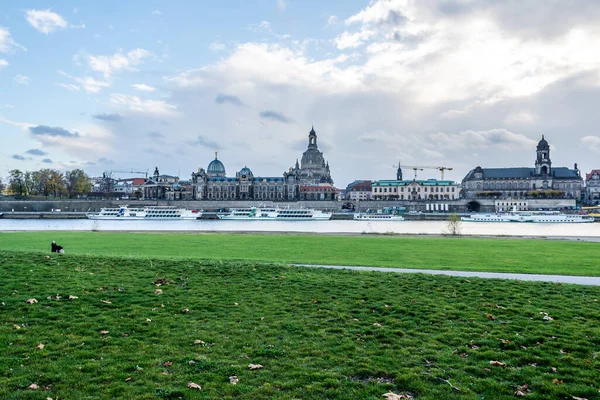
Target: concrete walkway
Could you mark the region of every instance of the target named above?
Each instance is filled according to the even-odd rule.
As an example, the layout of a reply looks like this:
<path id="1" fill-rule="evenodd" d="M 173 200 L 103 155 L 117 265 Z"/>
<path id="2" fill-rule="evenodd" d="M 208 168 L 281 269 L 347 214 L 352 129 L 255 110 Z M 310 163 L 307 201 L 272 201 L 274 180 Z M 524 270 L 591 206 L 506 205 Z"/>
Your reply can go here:
<path id="1" fill-rule="evenodd" d="M 529 274 L 505 273 L 480 272 L 445 270 L 412 269 L 398 268 L 390 268 L 363 266 L 346 266 L 324 265 L 298 264 L 290 264 L 293 266 L 319 268 L 340 269 L 366 271 L 370 271 L 404 273 L 418 273 L 434 275 L 440 275 L 460 277 L 474 277 L 483 278 L 506 279 L 525 281 L 533 281 L 562 283 L 597 286 L 600 286 L 600 277 L 575 276 L 553 275 Z"/>

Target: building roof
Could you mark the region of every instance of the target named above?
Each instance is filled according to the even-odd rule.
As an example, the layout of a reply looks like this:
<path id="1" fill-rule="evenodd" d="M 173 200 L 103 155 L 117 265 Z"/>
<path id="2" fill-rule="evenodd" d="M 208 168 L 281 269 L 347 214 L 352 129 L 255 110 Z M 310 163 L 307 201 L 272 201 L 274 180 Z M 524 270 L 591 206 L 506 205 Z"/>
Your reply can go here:
<path id="1" fill-rule="evenodd" d="M 368 180 L 356 180 L 348 185 L 347 186 L 345 190 L 348 192 L 351 191 L 371 191 L 372 187 L 372 181 Z"/>
<path id="2" fill-rule="evenodd" d="M 481 168 L 484 179 L 522 179 L 537 176 L 535 168 L 521 167 L 511 167 L 509 168 Z M 572 170 L 566 167 L 553 167 L 551 170 L 551 174 L 553 178 L 564 179 L 575 179 L 580 178 L 576 170 Z M 465 179 L 466 180 L 473 179 L 474 170 L 470 170 Z"/>
<path id="3" fill-rule="evenodd" d="M 132 182 L 132 185 L 143 185 L 145 182 L 146 181 L 145 178 L 134 178 Z"/>
<path id="4" fill-rule="evenodd" d="M 600 175 L 600 170 L 596 169 L 597 170 L 592 170 L 590 173 L 586 174 L 586 180 L 592 179 L 591 178 L 594 174 L 599 175 Z"/>
<path id="5" fill-rule="evenodd" d="M 215 157 L 215 159 L 210 162 L 207 168 L 207 173 L 210 174 L 225 174 L 225 168 L 222 162 Z"/>
<path id="6" fill-rule="evenodd" d="M 445 180 L 429 179 L 427 180 L 382 180 L 373 182 L 371 186 L 379 186 L 383 187 L 388 186 L 408 186 L 413 183 L 416 183 L 422 186 L 456 186 L 455 181 Z"/>

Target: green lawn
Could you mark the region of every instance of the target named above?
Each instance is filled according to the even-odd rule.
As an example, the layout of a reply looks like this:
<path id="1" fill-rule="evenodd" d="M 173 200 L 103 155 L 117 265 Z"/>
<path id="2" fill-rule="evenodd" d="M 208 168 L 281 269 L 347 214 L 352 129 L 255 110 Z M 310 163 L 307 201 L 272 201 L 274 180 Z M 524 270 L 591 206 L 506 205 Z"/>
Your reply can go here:
<path id="1" fill-rule="evenodd" d="M 517 390 L 523 391 L 528 399 L 598 399 L 600 362 L 600 288 L 542 283 L 311 269 L 218 260 L 209 261 L 73 255 L 74 251 L 108 253 L 105 235 L 52 235 L 67 244 L 70 254 L 48 256 L 37 252 L 0 251 L 0 399 L 75 399 L 94 398 L 167 399 L 224 398 L 247 399 L 379 399 L 387 392 L 411 394 L 416 399 L 513 399 Z M 232 239 L 227 235 L 177 236 L 198 246 L 205 240 Z M 384 238 L 363 238 L 408 248 L 419 240 Z M 130 244 L 147 242 L 153 235 L 116 235 Z M 247 239 L 256 246 L 257 237 L 234 237 L 238 244 Z M 186 387 L 189 381 L 203 386 L 200 391 Z M 200 249 L 181 256 L 205 256 Z M 248 364 L 262 364 L 265 368 L 251 371 Z M 228 377 L 236 375 L 240 383 L 232 386 Z M 444 238 L 442 246 L 461 246 Z M 29 235 L 31 247 L 37 250 L 38 243 Z M 177 247 L 168 241 L 166 253 Z M 151 248 L 146 245 L 136 249 L 141 253 Z M 25 303 L 30 297 L 39 300 L 34 304 Z M 499 246 L 516 245 L 501 240 Z M 35 382 L 39 390 L 26 389 Z M 127 247 L 118 244 L 115 254 Z M 495 360 L 506 366 L 490 365 Z"/>
<path id="2" fill-rule="evenodd" d="M 599 243 L 593 243 L 550 240 L 461 238 L 442 237 L 360 236 L 347 236 L 292 234 L 155 233 L 63 232 L 20 232 L 16 233 L 0 233 L 0 250 L 33 251 L 48 252 L 51 239 L 65 246 L 69 254 L 102 256 L 139 257 L 170 259 L 204 259 L 237 260 L 284 263 L 306 263 L 340 265 L 368 265 L 372 266 L 459 270 L 600 276 Z"/>

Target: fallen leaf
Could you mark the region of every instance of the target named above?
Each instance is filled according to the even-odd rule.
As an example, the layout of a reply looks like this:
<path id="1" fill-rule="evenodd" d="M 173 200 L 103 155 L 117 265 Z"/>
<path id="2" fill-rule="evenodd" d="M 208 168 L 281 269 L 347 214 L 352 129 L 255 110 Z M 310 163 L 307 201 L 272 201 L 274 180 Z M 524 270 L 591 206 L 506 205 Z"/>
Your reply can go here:
<path id="1" fill-rule="evenodd" d="M 152 320 L 150 318 L 146 318 L 146 322 L 151 322 Z"/>
<path id="2" fill-rule="evenodd" d="M 563 380 L 559 380 L 555 378 L 556 379 L 553 379 L 552 383 L 559 385 L 562 385 L 563 384 Z"/>
<path id="3" fill-rule="evenodd" d="M 235 376 L 231 376 L 230 375 L 229 380 L 232 385 L 236 385 L 239 381 L 238 377 L 234 375 Z"/>
<path id="4" fill-rule="evenodd" d="M 127 337 L 130 335 L 126 333 L 121 333 L 121 336 L 123 337 Z"/>
<path id="5" fill-rule="evenodd" d="M 382 327 L 382 324 L 378 323 L 374 323 L 373 325 L 378 327 Z"/>
<path id="6" fill-rule="evenodd" d="M 109 300 L 101 300 L 101 302 L 107 304 L 111 304 L 111 301 Z"/>
<path id="7" fill-rule="evenodd" d="M 76 296 L 69 295 L 68 298 L 69 300 L 78 299 L 78 297 Z"/>
<path id="8" fill-rule="evenodd" d="M 572 400 L 588 400 L 587 398 L 583 398 L 574 396 L 572 396 Z"/>
<path id="9" fill-rule="evenodd" d="M 262 322 L 265 318 L 266 317 L 261 317 L 260 319 Z"/>
<path id="10" fill-rule="evenodd" d="M 193 360 L 191 360 L 187 363 L 190 365 L 194 365 L 196 362 Z"/>
<path id="11" fill-rule="evenodd" d="M 37 384 L 33 383 L 31 384 L 27 387 L 27 388 L 31 390 L 38 390 L 39 388 L 39 386 Z"/>
<path id="12" fill-rule="evenodd" d="M 182 309 L 182 313 L 188 313 L 191 311 L 187 308 L 183 308 L 185 309 Z"/>
<path id="13" fill-rule="evenodd" d="M 163 293 L 164 292 L 160 289 L 156 289 L 155 292 L 155 293 L 159 295 Z"/>
<path id="14" fill-rule="evenodd" d="M 557 368 L 553 367 L 550 368 L 551 372 L 556 373 L 557 372 Z"/>
<path id="15" fill-rule="evenodd" d="M 21 326 L 17 325 L 14 325 L 13 328 L 17 330 L 21 329 Z"/>
<path id="16" fill-rule="evenodd" d="M 32 304 L 37 303 L 39 302 L 34 298 L 33 298 L 26 300 L 27 305 L 28 304 Z"/>
<path id="17" fill-rule="evenodd" d="M 262 365 L 258 364 L 249 364 L 248 367 L 251 370 L 261 369 L 264 368 Z"/>
<path id="18" fill-rule="evenodd" d="M 494 321 L 495 319 L 495 318 L 492 314 L 488 313 L 487 316 L 490 320 Z"/>
<path id="19" fill-rule="evenodd" d="M 514 395 L 517 397 L 524 397 L 525 395 L 525 393 L 519 390 L 515 391 Z"/>
<path id="20" fill-rule="evenodd" d="M 194 343 L 196 345 L 204 345 L 205 343 L 204 341 L 200 340 L 195 340 Z"/>
<path id="21" fill-rule="evenodd" d="M 102 335 L 110 334 L 109 333 L 109 331 L 107 330 L 100 330 L 100 332 L 98 332 Z"/>
<path id="22" fill-rule="evenodd" d="M 508 364 L 499 361 L 491 361 L 489 362 L 491 366 L 507 367 L 505 366 Z"/>
<path id="23" fill-rule="evenodd" d="M 236 306 L 238 306 L 238 303 L 236 302 L 233 304 Z"/>
<path id="24" fill-rule="evenodd" d="M 567 352 L 561 349 L 560 352 L 560 354 L 567 354 Z"/>
<path id="25" fill-rule="evenodd" d="M 128 377 L 124 380 L 127 382 L 131 381 L 132 378 L 130 377 Z"/>
<path id="26" fill-rule="evenodd" d="M 190 381 L 190 383 L 189 381 L 187 387 L 191 389 L 201 390 L 202 389 L 201 386 L 195 383 Z"/>
<path id="27" fill-rule="evenodd" d="M 168 367 L 172 366 L 173 363 L 170 361 L 165 361 L 163 364 L 164 367 Z"/>
<path id="28" fill-rule="evenodd" d="M 45 346 L 45 345 L 41 343 L 37 346 L 35 347 L 39 349 L 42 350 L 43 350 Z"/>
<path id="29" fill-rule="evenodd" d="M 506 344 L 510 343 L 510 340 L 500 339 L 499 339 L 501 343 Z"/>

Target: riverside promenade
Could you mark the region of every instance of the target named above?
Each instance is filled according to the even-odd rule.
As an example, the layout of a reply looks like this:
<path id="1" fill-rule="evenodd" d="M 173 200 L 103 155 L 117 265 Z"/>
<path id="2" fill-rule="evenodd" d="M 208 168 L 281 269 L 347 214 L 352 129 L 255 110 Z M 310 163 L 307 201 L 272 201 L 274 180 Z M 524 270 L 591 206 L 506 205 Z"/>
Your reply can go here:
<path id="1" fill-rule="evenodd" d="M 417 273 L 433 275 L 440 275 L 471 278 L 502 279 L 525 281 L 547 282 L 573 284 L 595 286 L 600 286 L 600 277 L 576 276 L 554 275 L 530 274 L 506 273 L 477 272 L 469 271 L 441 270 L 415 269 L 374 267 L 366 266 L 345 266 L 325 265 L 303 264 L 291 264 L 291 266 L 348 270 L 369 271 L 392 273 Z"/>

